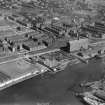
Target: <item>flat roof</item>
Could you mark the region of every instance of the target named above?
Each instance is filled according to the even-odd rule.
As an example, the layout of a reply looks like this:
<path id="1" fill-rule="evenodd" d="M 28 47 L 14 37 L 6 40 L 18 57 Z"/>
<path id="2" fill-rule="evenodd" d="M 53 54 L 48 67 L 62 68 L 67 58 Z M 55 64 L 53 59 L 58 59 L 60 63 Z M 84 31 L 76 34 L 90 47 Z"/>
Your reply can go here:
<path id="1" fill-rule="evenodd" d="M 19 35 L 23 35 L 27 33 L 32 33 L 30 32 L 34 33 L 34 31 L 30 29 L 24 27 L 23 26 L 21 31 L 18 31 L 14 28 L 9 27 L 12 29 L 2 30 L 1 28 L 0 33 L 0 37 L 7 37 Z"/>
<path id="2" fill-rule="evenodd" d="M 24 35 L 16 35 L 14 36 L 8 37 L 7 39 L 12 41 L 16 41 L 24 39 L 24 40 L 28 38 L 24 37 Z"/>
<path id="3" fill-rule="evenodd" d="M 16 34 L 13 30 L 9 29 L 10 30 L 0 31 L 0 37 L 5 37 L 12 36 Z"/>
<path id="4" fill-rule="evenodd" d="M 24 43 L 23 44 L 31 48 L 33 48 L 39 46 L 38 43 L 36 43 L 32 41 L 28 41 Z"/>

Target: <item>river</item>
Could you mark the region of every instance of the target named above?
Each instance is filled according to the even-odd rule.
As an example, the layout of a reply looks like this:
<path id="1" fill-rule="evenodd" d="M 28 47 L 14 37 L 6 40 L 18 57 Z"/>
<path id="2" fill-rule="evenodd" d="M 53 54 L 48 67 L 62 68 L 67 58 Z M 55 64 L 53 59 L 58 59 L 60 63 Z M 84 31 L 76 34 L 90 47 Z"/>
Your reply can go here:
<path id="1" fill-rule="evenodd" d="M 79 63 L 81 64 L 71 65 L 73 66 L 68 65 L 65 70 L 56 74 L 52 75 L 45 74 L 40 76 L 35 76 L 37 77 L 32 78 L 21 83 L 15 85 L 4 90 L 0 92 L 0 105 L 83 105 L 83 103 L 82 103 L 75 97 L 74 92 L 80 92 L 81 90 L 81 88 L 79 86 L 80 83 L 84 81 L 91 81 L 98 80 L 103 77 L 103 76 L 105 72 L 105 64 L 103 59 L 97 60 L 93 59 L 89 61 L 89 64 Z"/>

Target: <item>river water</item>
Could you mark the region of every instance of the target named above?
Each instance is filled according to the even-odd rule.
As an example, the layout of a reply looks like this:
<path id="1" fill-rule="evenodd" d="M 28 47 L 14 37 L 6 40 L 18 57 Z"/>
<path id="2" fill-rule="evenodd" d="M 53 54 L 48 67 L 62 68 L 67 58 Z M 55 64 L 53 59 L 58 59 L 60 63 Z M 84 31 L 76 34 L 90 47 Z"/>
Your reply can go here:
<path id="1" fill-rule="evenodd" d="M 80 83 L 84 81 L 91 81 L 98 80 L 103 77 L 103 76 L 105 73 L 105 63 L 103 59 L 97 60 L 93 59 L 89 61 L 89 64 L 79 63 L 81 64 L 71 65 L 73 66 L 68 65 L 65 70 L 56 74 L 52 75 L 45 74 L 40 76 L 37 76 L 31 79 L 25 81 L 21 83 L 15 85 L 4 90 L 0 92 L 0 105 L 84 105 L 74 96 L 74 92 L 80 92 L 81 90 L 81 88 L 79 86 Z"/>

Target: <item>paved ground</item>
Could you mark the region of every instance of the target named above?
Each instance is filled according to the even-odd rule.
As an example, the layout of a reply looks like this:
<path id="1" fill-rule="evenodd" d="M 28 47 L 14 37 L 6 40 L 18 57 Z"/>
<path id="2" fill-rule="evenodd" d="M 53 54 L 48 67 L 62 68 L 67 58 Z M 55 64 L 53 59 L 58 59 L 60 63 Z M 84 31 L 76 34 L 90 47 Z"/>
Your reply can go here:
<path id="1" fill-rule="evenodd" d="M 46 102 L 53 103 L 50 105 L 82 105 L 84 104 L 80 103 L 78 99 L 74 96 L 73 95 L 73 91 L 81 91 L 81 90 L 78 86 L 79 83 L 85 80 L 88 81 L 97 80 L 102 77 L 102 76 L 105 71 L 104 69 L 105 67 L 104 63 L 101 62 L 101 60 L 95 61 L 97 60 L 91 60 L 88 65 L 84 64 L 80 64 L 72 66 L 68 66 L 65 71 L 63 71 L 52 76 L 47 75 L 47 74 L 43 76 L 43 78 L 40 76 L 35 77 L 29 80 L 23 82 L 11 87 L 0 92 L 0 105 L 44 105 L 42 104 L 37 104 L 43 102 L 47 104 L 48 105 Z"/>

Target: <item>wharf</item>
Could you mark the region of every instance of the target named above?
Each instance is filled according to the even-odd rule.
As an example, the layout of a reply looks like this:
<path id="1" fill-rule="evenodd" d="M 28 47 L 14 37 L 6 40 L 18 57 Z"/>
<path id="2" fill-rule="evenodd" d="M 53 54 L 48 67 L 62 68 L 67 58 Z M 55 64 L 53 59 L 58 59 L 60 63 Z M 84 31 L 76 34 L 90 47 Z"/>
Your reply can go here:
<path id="1" fill-rule="evenodd" d="M 65 62 L 61 62 L 61 68 L 60 65 L 58 67 L 60 70 L 56 70 L 56 71 L 54 71 L 57 67 L 52 67 L 50 68 L 48 65 L 39 62 L 36 62 L 33 64 L 33 63 L 32 64 L 29 62 L 26 61 L 26 60 L 23 59 L 20 59 L 21 60 L 13 61 L 13 62 L 10 62 L 0 65 L 0 75 L 2 74 L 3 75 L 0 79 L 1 80 L 4 79 L 3 82 L 0 82 L 0 90 L 6 89 L 4 89 L 13 85 L 14 85 L 25 80 L 29 79 L 33 77 L 42 74 L 46 72 L 49 71 L 48 69 L 51 69 L 50 71 L 53 73 L 53 71 L 54 71 L 54 73 L 56 73 L 65 69 L 65 68 L 69 62 L 72 62 L 67 60 Z M 4 78 L 3 76 L 6 76 L 7 79 Z M 53 70 L 52 72 L 51 70 Z M 7 78 L 8 77 L 8 78 Z"/>
<path id="2" fill-rule="evenodd" d="M 4 89 L 13 85 L 17 83 L 21 82 L 25 80 L 33 77 L 43 73 L 47 71 L 46 67 L 45 67 L 41 65 L 36 63 L 35 65 L 32 65 L 22 59 L 19 60 L 7 63 L 0 65 L 0 90 Z"/>

